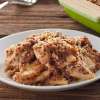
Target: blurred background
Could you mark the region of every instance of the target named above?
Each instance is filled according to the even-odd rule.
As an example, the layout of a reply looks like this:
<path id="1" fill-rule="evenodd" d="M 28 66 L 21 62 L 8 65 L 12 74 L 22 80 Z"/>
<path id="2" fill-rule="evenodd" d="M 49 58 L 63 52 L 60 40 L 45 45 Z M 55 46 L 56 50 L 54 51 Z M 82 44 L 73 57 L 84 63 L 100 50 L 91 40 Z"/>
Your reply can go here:
<path id="1" fill-rule="evenodd" d="M 58 28 L 73 29 L 87 32 L 95 34 L 95 32 L 85 27 L 77 22 L 73 20 L 66 14 L 65 13 L 63 9 L 63 6 L 62 8 L 60 4 L 59 6 L 58 0 L 38 0 L 38 2 L 34 5 L 28 7 L 16 5 L 12 5 L 10 4 L 5 7 L 4 8 L 0 10 L 0 30 L 4 36 L 7 35 L 17 32 L 22 31 L 33 29 L 46 28 Z M 6 1 L 4 0 L 0 0 L 0 2 Z"/>

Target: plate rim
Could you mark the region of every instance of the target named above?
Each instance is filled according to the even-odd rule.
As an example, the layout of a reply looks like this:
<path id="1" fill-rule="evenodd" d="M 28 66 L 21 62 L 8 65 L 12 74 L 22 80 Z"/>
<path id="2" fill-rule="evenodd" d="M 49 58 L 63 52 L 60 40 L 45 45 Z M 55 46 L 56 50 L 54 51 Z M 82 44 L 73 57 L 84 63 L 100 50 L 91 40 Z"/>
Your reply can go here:
<path id="1" fill-rule="evenodd" d="M 57 86 L 36 86 L 26 85 L 15 82 L 16 83 L 18 84 L 14 84 L 11 82 L 7 81 L 2 78 L 0 78 L 0 81 L 11 86 L 19 88 L 24 89 L 35 91 L 49 91 L 47 92 L 51 91 L 49 92 L 58 91 L 67 90 L 77 88 L 81 86 L 88 85 L 88 84 L 98 80 L 99 79 L 100 79 L 99 77 L 92 79 L 79 82 L 77 82 L 72 84 Z M 100 39 L 100 38 L 92 34 L 85 32 L 83 32 L 75 30 L 68 29 L 54 28 L 46 28 L 44 29 L 40 29 L 30 30 L 19 32 L 17 32 L 13 34 L 6 36 L 0 39 L 0 42 L 8 38 L 11 38 L 17 35 L 18 36 L 20 36 L 22 34 L 26 34 L 28 31 L 28 33 L 38 31 L 45 31 L 49 30 L 50 32 L 50 30 L 54 31 L 58 30 L 59 32 L 59 30 L 66 31 L 70 31 L 68 32 L 72 31 L 75 32 L 79 32 L 83 34 L 85 33 L 86 34 L 94 37 Z"/>
<path id="2" fill-rule="evenodd" d="M 67 31 L 71 32 L 69 31 L 77 32 L 84 33 L 88 35 L 92 36 L 96 38 L 99 38 L 100 40 L 100 37 L 95 35 L 96 34 L 93 34 L 86 32 L 72 29 L 68 29 L 58 28 L 43 28 L 45 29 L 42 28 L 40 29 L 36 29 L 23 31 L 13 33 L 8 35 L 1 38 L 0 37 L 0 41 L 7 38 L 18 35 L 23 34 L 25 33 L 23 32 L 27 33 L 25 32 L 34 31 L 41 31 L 45 30 L 43 31 L 48 30 L 61 30 Z"/>

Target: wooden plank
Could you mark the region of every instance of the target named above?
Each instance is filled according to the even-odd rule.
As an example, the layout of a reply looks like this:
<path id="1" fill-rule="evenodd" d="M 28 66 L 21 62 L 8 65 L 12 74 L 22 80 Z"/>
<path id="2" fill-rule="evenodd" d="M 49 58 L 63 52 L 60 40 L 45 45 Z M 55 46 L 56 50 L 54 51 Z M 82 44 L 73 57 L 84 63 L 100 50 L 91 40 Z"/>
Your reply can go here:
<path id="1" fill-rule="evenodd" d="M 56 4 L 44 5 L 46 4 L 38 4 L 34 6 L 29 8 L 30 7 L 26 8 L 22 8 L 22 6 L 9 5 L 2 10 L 0 12 L 0 29 L 1 35 L 8 35 L 16 32 L 28 30 L 32 29 L 45 28 L 63 28 L 68 29 L 66 28 L 79 30 L 83 31 L 87 31 L 88 30 L 88 32 L 94 33 L 94 32 L 89 30 L 73 20 L 66 15 L 63 10 L 63 8 Z M 5 30 L 3 29 L 4 27 L 5 29 Z M 17 30 L 16 28 L 17 26 Z"/>
<path id="2" fill-rule="evenodd" d="M 92 99 L 91 100 L 97 99 L 98 100 L 100 99 L 100 94 L 99 96 L 100 92 L 100 89 L 99 84 L 100 84 L 98 80 L 98 82 L 91 84 L 87 86 L 83 87 L 79 89 L 67 91 L 57 92 L 48 92 L 50 93 L 46 92 L 41 92 L 43 93 L 39 92 L 35 92 L 23 90 L 14 88 L 4 84 L 0 84 L 0 98 L 7 98 L 11 99 L 12 98 L 16 100 L 22 99 L 23 100 L 23 99 L 28 100 L 28 99 L 31 100 L 34 98 L 35 99 L 41 99 L 42 96 L 44 96 L 43 100 L 47 100 L 48 97 L 48 100 L 50 100 L 56 98 L 57 100 L 61 100 L 67 97 L 67 98 L 71 98 L 71 99 L 75 97 L 75 98 L 81 98 L 81 99 L 82 100 L 84 100 L 83 97 L 87 99 L 86 100 Z M 78 99 L 79 100 L 80 100 L 80 99 Z"/>

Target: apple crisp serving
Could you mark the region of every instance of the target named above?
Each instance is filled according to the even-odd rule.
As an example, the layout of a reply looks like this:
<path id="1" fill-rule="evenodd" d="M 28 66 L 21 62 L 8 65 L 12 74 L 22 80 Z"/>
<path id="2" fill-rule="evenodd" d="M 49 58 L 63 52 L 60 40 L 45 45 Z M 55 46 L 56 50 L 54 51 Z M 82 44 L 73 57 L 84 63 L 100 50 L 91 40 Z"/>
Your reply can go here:
<path id="1" fill-rule="evenodd" d="M 95 78 L 95 73 L 99 68 L 100 70 L 100 53 L 93 48 L 88 38 L 84 36 L 77 37 L 65 36 L 58 32 L 46 32 L 41 34 L 35 35 L 31 35 L 21 42 L 17 44 L 13 45 L 6 49 L 6 53 L 5 64 L 6 68 L 5 70 L 6 72 L 9 76 L 10 77 L 17 82 L 24 84 L 37 85 L 62 85 L 69 84 L 73 82 L 76 82 L 80 80 L 88 80 L 94 78 Z"/>

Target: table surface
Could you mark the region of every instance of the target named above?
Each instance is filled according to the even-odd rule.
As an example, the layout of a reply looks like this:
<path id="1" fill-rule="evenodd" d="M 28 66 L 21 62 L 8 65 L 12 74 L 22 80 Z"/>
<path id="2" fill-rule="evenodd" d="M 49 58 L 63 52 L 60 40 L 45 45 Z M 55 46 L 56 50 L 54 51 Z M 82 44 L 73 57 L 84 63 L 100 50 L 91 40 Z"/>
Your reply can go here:
<path id="1" fill-rule="evenodd" d="M 24 7 L 16 5 L 8 5 L 0 11 L 0 37 L 4 37 L 4 36 L 18 32 L 32 29 L 49 28 L 59 28 L 70 29 L 74 29 L 86 32 L 93 34 L 97 34 L 96 33 L 80 24 L 77 22 L 76 22 L 67 16 L 64 12 L 62 7 L 58 4 L 57 0 L 39 0 L 38 3 L 30 7 Z M 47 92 L 42 93 L 40 92 L 33 92 L 19 89 L 0 83 L 0 100 L 53 100 L 51 99 L 57 100 L 61 100 L 65 99 L 72 100 L 100 100 L 100 83 L 99 81 L 78 89 L 68 91 L 56 92 L 49 93 Z M 2 1 L 4 0 L 0 0 L 0 2 Z"/>

